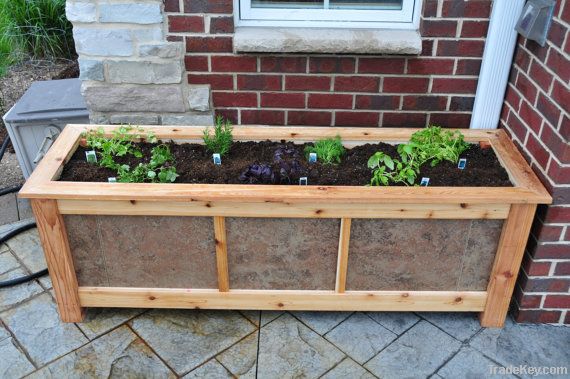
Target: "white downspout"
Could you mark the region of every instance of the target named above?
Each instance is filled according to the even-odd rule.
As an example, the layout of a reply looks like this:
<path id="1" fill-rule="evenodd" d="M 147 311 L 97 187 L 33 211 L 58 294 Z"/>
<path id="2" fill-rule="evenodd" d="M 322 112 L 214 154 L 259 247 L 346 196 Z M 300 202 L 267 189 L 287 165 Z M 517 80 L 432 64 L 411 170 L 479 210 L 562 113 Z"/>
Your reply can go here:
<path id="1" fill-rule="evenodd" d="M 482 63 L 470 126 L 471 129 L 496 129 L 499 123 L 500 115 L 513 58 L 517 37 L 515 26 L 526 0 L 493 0 L 492 9 Z"/>

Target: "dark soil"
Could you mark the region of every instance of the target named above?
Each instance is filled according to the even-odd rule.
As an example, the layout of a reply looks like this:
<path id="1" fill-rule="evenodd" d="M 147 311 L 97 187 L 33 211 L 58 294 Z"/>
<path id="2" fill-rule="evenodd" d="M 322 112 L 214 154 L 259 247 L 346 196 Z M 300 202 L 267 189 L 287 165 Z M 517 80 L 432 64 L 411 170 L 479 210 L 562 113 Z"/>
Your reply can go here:
<path id="1" fill-rule="evenodd" d="M 368 158 L 379 150 L 396 158 L 397 154 L 395 146 L 382 143 L 374 144 L 366 144 L 349 149 L 339 165 L 327 165 L 319 163 L 309 163 L 304 157 L 304 145 L 295 145 L 290 142 L 264 142 L 234 142 L 228 156 L 222 158 L 222 166 L 213 165 L 211 154 L 206 151 L 203 145 L 195 144 L 182 144 L 168 143 L 176 161 L 176 166 L 178 174 L 177 183 L 241 184 L 245 183 L 260 184 L 298 184 L 300 176 L 307 176 L 309 185 L 345 185 L 362 186 L 370 183 L 371 171 L 367 166 Z M 505 187 L 512 186 L 507 173 L 497 159 L 492 149 L 482 149 L 478 145 L 474 145 L 461 156 L 467 159 L 467 165 L 465 170 L 458 169 L 456 164 L 444 161 L 435 167 L 425 163 L 418 178 L 430 177 L 430 186 L 474 186 Z M 86 148 L 80 146 L 71 159 L 65 166 L 60 180 L 65 181 L 94 182 L 107 182 L 109 177 L 117 176 L 114 171 L 86 162 L 85 155 Z M 262 179 L 243 176 L 251 165 L 268 165 L 276 175 L 272 178 L 266 177 Z M 299 169 L 284 172 L 295 172 L 289 176 L 280 174 L 281 169 L 290 167 L 296 162 L 300 163 Z M 138 164 L 141 160 L 133 157 L 121 158 L 121 163 L 128 163 L 132 167 Z M 139 145 L 145 157 L 150 155 L 150 150 L 153 145 L 142 143 Z M 276 163 L 275 150 L 288 152 L 280 156 L 285 163 Z"/>

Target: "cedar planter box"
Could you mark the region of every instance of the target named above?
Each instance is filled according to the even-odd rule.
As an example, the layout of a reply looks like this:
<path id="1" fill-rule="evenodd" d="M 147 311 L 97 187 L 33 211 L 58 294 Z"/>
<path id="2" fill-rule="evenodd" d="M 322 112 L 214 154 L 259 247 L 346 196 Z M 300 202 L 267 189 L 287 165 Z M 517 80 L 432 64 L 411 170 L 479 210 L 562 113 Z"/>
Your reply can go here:
<path id="1" fill-rule="evenodd" d="M 81 321 L 84 307 L 129 307 L 287 310 L 458 311 L 481 312 L 481 325 L 490 327 L 503 325 L 537 204 L 550 203 L 551 198 L 505 133 L 500 130 L 463 130 L 466 141 L 490 144 L 510 176 L 514 187 L 377 187 L 90 183 L 56 181 L 61 170 L 80 142 L 81 131 L 98 126 L 68 125 L 20 192 L 20 197 L 31 198 L 62 320 L 70 322 Z M 415 130 L 410 129 L 235 127 L 234 140 L 290 140 L 304 142 L 339 134 L 347 146 L 370 142 L 404 142 Z M 202 127 L 144 127 L 154 131 L 158 138 L 185 141 L 200 141 Z M 105 126 L 107 133 L 115 127 Z"/>

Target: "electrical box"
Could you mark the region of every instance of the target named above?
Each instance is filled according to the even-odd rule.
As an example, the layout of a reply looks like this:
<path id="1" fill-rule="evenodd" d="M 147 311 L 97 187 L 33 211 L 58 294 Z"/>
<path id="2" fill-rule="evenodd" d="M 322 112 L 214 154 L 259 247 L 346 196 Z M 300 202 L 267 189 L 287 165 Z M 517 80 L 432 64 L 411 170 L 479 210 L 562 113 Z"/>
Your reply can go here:
<path id="1" fill-rule="evenodd" d="M 24 176 L 27 179 L 63 129 L 66 124 L 89 124 L 89 114 L 80 91 L 81 79 L 65 79 L 63 80 L 42 81 L 34 82 L 22 97 L 9 111 L 3 118 L 18 160 Z"/>
<path id="2" fill-rule="evenodd" d="M 528 39 L 538 42 L 541 46 L 545 45 L 547 35 L 551 25 L 555 4 L 555 0 L 529 0 L 525 5 L 516 26 L 516 30 L 523 36 Z"/>

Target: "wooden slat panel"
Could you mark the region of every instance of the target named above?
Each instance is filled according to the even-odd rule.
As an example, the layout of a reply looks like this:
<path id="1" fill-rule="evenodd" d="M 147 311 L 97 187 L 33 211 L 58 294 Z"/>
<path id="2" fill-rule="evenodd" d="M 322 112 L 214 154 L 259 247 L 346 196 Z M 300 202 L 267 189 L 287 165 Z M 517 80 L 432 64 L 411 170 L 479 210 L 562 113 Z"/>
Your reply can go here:
<path id="1" fill-rule="evenodd" d="M 229 274 L 228 270 L 227 247 L 227 243 L 225 221 L 225 217 L 214 217 L 214 225 L 215 239 L 216 251 L 217 265 L 218 281 L 219 291 L 226 292 L 229 290 Z"/>
<path id="2" fill-rule="evenodd" d="M 50 276 L 57 301 L 58 310 L 61 318 L 64 322 L 81 322 L 84 316 L 84 312 L 80 305 L 78 290 L 78 284 L 71 254 L 64 222 L 61 214 L 59 214 L 56 201 L 52 200 L 32 200 L 31 203 L 36 220 L 39 234 L 45 255 Z"/>
<path id="3" fill-rule="evenodd" d="M 91 200 L 58 200 L 59 207 L 61 214 L 122 215 L 159 215 L 182 216 L 271 217 L 330 218 L 415 218 L 454 219 L 503 219 L 507 217 L 509 209 L 509 204 L 395 204 L 323 203 L 253 202 L 199 201 L 184 202 L 164 201 L 159 202 L 147 201 L 129 201 L 121 200 L 113 201 Z"/>
<path id="4" fill-rule="evenodd" d="M 536 209 L 536 205 L 512 205 L 508 219 L 505 221 L 497 252 L 492 270 L 487 292 L 488 297 L 484 312 L 480 316 L 481 325 L 485 327 L 503 327 L 513 291 L 522 260 L 528 237 Z"/>
<path id="5" fill-rule="evenodd" d="M 486 292 L 474 291 L 465 292 L 447 291 L 370 291 L 362 292 L 351 291 L 340 294 L 333 291 L 281 291 L 259 290 L 231 290 L 227 292 L 220 292 L 216 290 L 186 289 L 119 288 L 89 287 L 79 287 L 81 305 L 91 307 L 177 308 L 218 309 L 298 310 L 349 311 L 481 311 L 485 305 Z"/>
<path id="6" fill-rule="evenodd" d="M 338 293 L 344 293 L 346 287 L 347 269 L 349 249 L 351 226 L 351 218 L 343 218 L 341 221 L 339 241 L 338 254 L 336 277 L 335 290 Z"/>

